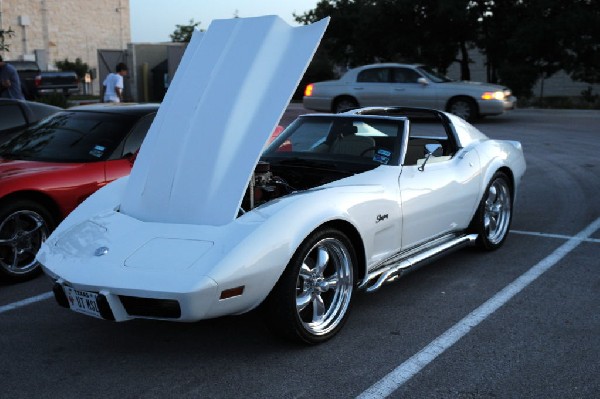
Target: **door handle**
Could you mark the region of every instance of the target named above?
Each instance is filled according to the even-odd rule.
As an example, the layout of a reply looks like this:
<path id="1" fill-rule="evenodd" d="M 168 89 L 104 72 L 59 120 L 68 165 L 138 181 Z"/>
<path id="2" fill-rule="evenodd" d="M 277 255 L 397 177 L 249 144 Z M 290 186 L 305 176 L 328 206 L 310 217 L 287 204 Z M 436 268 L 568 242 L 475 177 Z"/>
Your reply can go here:
<path id="1" fill-rule="evenodd" d="M 393 90 L 398 91 L 405 91 L 405 89 L 403 88 L 396 88 Z"/>
<path id="2" fill-rule="evenodd" d="M 364 88 L 360 87 L 355 87 L 352 89 L 357 90 L 364 90 Z"/>

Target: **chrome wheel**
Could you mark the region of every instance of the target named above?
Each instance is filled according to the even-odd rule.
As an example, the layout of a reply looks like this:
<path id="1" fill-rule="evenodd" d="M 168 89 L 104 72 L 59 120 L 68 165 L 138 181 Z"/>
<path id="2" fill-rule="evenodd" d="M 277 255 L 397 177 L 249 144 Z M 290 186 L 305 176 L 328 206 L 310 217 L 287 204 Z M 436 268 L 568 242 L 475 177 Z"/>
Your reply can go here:
<path id="1" fill-rule="evenodd" d="M 353 287 L 353 271 L 349 252 L 345 245 L 340 241 L 334 238 L 326 238 L 315 244 L 309 251 L 302 263 L 296 283 L 296 310 L 303 326 L 309 334 L 323 335 L 328 333 L 338 326 L 346 312 L 351 298 Z"/>
<path id="2" fill-rule="evenodd" d="M 506 180 L 502 178 L 496 178 L 489 187 L 485 201 L 483 218 L 484 232 L 488 241 L 494 245 L 499 244 L 507 234 L 511 218 L 511 194 Z"/>
<path id="3" fill-rule="evenodd" d="M 272 331 L 289 339 L 307 344 L 318 344 L 331 338 L 341 329 L 349 315 L 357 270 L 357 257 L 353 243 L 343 232 L 334 228 L 322 228 L 311 233 L 299 246 L 271 292 L 261 307 L 266 321 Z"/>
<path id="4" fill-rule="evenodd" d="M 14 277 L 24 276 L 34 271 L 39 266 L 35 257 L 42 243 L 49 236 L 49 229 L 43 217 L 39 214 L 31 210 L 19 210 L 11 213 L 3 219 L 0 225 L 0 266 L 3 270 L 4 274 Z"/>

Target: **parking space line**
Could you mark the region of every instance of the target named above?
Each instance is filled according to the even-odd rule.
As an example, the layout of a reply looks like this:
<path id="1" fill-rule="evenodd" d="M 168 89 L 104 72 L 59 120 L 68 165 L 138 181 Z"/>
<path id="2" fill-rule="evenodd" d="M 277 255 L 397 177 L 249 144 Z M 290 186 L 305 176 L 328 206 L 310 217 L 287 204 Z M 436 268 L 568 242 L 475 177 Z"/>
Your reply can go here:
<path id="1" fill-rule="evenodd" d="M 555 238 L 568 240 L 569 239 L 576 238 L 576 236 L 571 236 L 558 234 L 554 234 L 538 232 L 534 232 L 515 230 L 511 230 L 510 233 L 520 234 L 521 235 L 525 235 L 538 236 L 548 238 Z M 584 238 L 580 241 L 595 243 L 600 243 L 600 239 L 588 238 Z"/>
<path id="2" fill-rule="evenodd" d="M 395 391 L 434 360 L 488 317 L 562 259 L 586 240 L 600 228 L 600 217 L 575 236 L 570 238 L 558 248 L 491 298 L 414 355 L 358 396 L 359 399 L 385 398 Z"/>
<path id="3" fill-rule="evenodd" d="M 45 300 L 50 298 L 54 295 L 51 291 L 46 293 L 42 294 L 32 297 L 16 302 L 6 305 L 0 306 L 0 314 L 12 310 L 26 306 L 30 304 Z"/>

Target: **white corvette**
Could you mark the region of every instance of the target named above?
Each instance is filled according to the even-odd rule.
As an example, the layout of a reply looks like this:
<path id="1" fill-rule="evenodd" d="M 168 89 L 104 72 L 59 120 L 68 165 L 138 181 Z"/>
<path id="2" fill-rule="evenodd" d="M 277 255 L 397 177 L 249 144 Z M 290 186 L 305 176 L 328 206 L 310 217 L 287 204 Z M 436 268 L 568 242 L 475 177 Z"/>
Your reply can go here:
<path id="1" fill-rule="evenodd" d="M 342 114 L 316 114 L 299 117 L 264 150 L 264 144 L 280 117 L 328 22 L 292 29 L 273 16 L 214 22 L 201 40 L 193 39 L 168 93 L 146 138 L 130 177 L 117 180 L 90 197 L 59 226 L 43 246 L 37 258 L 54 281 L 54 293 L 59 304 L 85 314 L 109 320 L 123 321 L 136 318 L 190 321 L 243 313 L 261 306 L 271 327 L 285 336 L 308 343 L 322 342 L 338 332 L 347 318 L 353 296 L 357 290 L 372 291 L 444 253 L 473 243 L 488 251 L 501 247 L 509 230 L 514 200 L 526 165 L 519 142 L 491 140 L 462 119 L 439 111 L 413 108 L 366 108 Z"/>

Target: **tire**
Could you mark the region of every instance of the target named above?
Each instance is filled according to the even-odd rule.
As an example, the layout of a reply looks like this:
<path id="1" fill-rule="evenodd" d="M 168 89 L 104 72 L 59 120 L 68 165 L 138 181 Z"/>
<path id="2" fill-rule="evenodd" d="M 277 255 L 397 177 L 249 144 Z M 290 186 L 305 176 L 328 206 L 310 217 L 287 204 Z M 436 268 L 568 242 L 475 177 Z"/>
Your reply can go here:
<path id="1" fill-rule="evenodd" d="M 355 109 L 359 107 L 358 103 L 354 98 L 350 97 L 340 97 L 334 101 L 333 110 L 334 113 L 338 113 L 345 112 L 349 110 Z"/>
<path id="2" fill-rule="evenodd" d="M 29 280 L 41 272 L 41 265 L 34 259 L 43 241 L 48 237 L 54 226 L 53 219 L 48 211 L 38 203 L 28 200 L 17 200 L 9 202 L 5 201 L 0 205 L 0 279 L 13 282 Z"/>
<path id="3" fill-rule="evenodd" d="M 448 105 L 448 111 L 456 116 L 460 117 L 466 121 L 471 122 L 478 118 L 478 112 L 477 107 L 475 103 L 472 99 L 465 97 L 458 97 L 451 100 Z"/>
<path id="4" fill-rule="evenodd" d="M 342 327 L 346 321 L 349 313 L 355 283 L 356 267 L 356 255 L 351 242 L 346 235 L 336 229 L 315 230 L 299 247 L 264 304 L 263 310 L 267 323 L 273 332 L 288 339 L 306 344 L 317 344 L 332 338 Z"/>
<path id="5" fill-rule="evenodd" d="M 479 248 L 483 250 L 490 251 L 495 250 L 502 246 L 508 234 L 512 218 L 512 206 L 513 200 L 511 187 L 509 179 L 505 173 L 501 172 L 497 172 L 492 178 L 486 189 L 477 211 L 471 224 L 471 231 L 477 233 L 478 237 L 476 243 Z"/>

